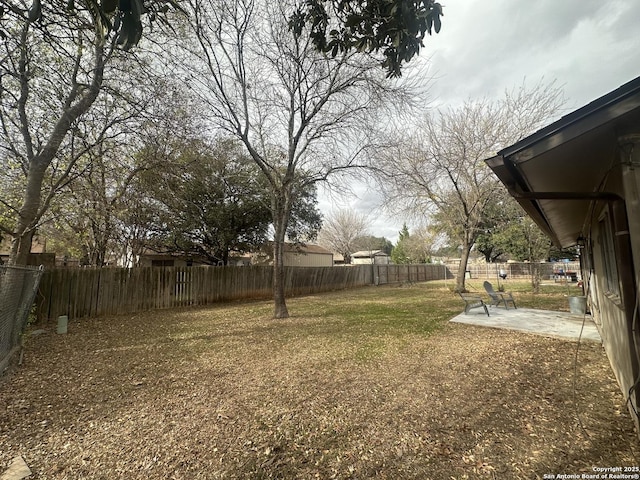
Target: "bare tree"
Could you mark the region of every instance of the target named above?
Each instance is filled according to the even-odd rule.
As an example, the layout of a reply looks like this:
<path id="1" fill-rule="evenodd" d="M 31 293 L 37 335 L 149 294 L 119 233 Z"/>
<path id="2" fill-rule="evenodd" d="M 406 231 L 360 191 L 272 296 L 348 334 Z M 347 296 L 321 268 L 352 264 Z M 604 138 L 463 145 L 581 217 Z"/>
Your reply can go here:
<path id="1" fill-rule="evenodd" d="M 104 22 L 97 12 L 87 9 L 71 14 L 61 7 L 63 2 L 48 2 L 40 8 L 46 13 L 46 20 L 27 11 L 18 0 L 6 10 L 7 18 L 4 25 L 10 35 L 3 41 L 0 66 L 0 121 L 4 136 L 0 145 L 6 158 L 20 167 L 25 179 L 22 199 L 17 206 L 12 206 L 16 219 L 7 231 L 14 237 L 10 263 L 24 264 L 30 251 L 32 236 L 55 195 L 69 180 L 77 163 L 82 159 L 85 152 L 87 131 L 80 128 L 78 121 L 89 111 L 101 92 L 105 75 L 105 68 L 114 52 L 115 38 L 110 43 L 104 36 Z M 108 132 L 99 130 L 93 139 L 96 144 Z"/>
<path id="2" fill-rule="evenodd" d="M 399 234 L 399 238 L 391 254 L 392 262 L 399 264 L 406 264 L 427 263 L 431 261 L 432 253 L 437 240 L 437 235 L 433 229 L 427 226 L 420 226 L 416 228 L 410 233 L 405 224 Z"/>
<path id="3" fill-rule="evenodd" d="M 318 243 L 333 251 L 342 255 L 346 264 L 351 263 L 351 255 L 356 249 L 355 242 L 360 238 L 370 234 L 368 229 L 370 222 L 366 216 L 349 209 L 341 209 L 332 212 L 323 219 L 323 225 L 318 237 Z"/>
<path id="4" fill-rule="evenodd" d="M 51 204 L 50 210 L 39 229 L 56 248 L 75 257 L 79 257 L 88 265 L 100 267 L 118 260 L 121 253 L 118 247 L 125 234 L 120 218 L 127 207 L 126 203 L 131 183 L 139 172 L 149 167 L 145 164 L 135 163 L 126 148 L 123 149 L 109 141 L 104 141 L 87 152 L 88 162 L 78 175 L 61 190 Z"/>
<path id="5" fill-rule="evenodd" d="M 212 123 L 232 134 L 241 141 L 267 180 L 274 231 L 274 265 L 273 274 L 275 318 L 288 317 L 284 288 L 283 245 L 292 207 L 294 183 L 308 184 L 326 180 L 335 173 L 358 166 L 359 155 L 368 144 L 367 127 L 386 106 L 402 106 L 401 89 L 386 81 L 375 60 L 363 54 L 344 53 L 331 58 L 317 51 L 307 35 L 295 36 L 289 28 L 287 21 L 294 7 L 294 2 L 257 0 L 190 0 L 190 16 L 197 43 L 190 52 L 196 58 L 188 64 L 198 63 L 202 68 L 188 72 L 191 87 L 205 100 Z"/>
<path id="6" fill-rule="evenodd" d="M 3 28 L 10 33 L 0 46 L 0 125 L 4 134 L 0 139 L 0 158 L 6 159 L 20 173 L 10 175 L 14 190 L 21 195 L 2 199 L 3 206 L 12 213 L 0 219 L 0 228 L 14 238 L 10 262 L 20 264 L 26 262 L 34 232 L 53 216 L 47 213 L 56 205 L 58 196 L 78 179 L 91 177 L 92 162 L 110 151 L 115 143 L 135 148 L 134 131 L 146 121 L 143 115 L 151 100 L 168 91 L 161 82 L 149 80 L 150 69 L 143 68 L 147 57 L 124 53 L 117 48 L 119 41 L 115 31 L 107 24 L 111 20 L 90 1 L 80 0 L 73 4 L 60 0 L 47 1 L 38 7 L 38 15 L 22 0 L 9 1 L 3 20 Z M 105 164 L 94 173 L 118 167 Z M 120 171 L 121 177 L 126 178 L 128 174 Z"/>
<path id="7" fill-rule="evenodd" d="M 412 136 L 397 142 L 394 149 L 388 149 L 379 159 L 379 166 L 384 172 L 379 179 L 387 200 L 393 206 L 417 217 L 426 217 L 461 248 L 461 258 L 457 278 L 457 291 L 465 291 L 465 272 L 470 252 L 481 230 L 487 204 L 501 185 L 483 161 L 506 145 L 512 144 L 546 124 L 551 116 L 557 113 L 564 102 L 562 91 L 553 83 L 545 84 L 541 82 L 529 89 L 523 86 L 516 90 L 507 92 L 501 100 L 493 101 L 485 100 L 469 101 L 460 107 L 440 110 L 426 116 Z"/>

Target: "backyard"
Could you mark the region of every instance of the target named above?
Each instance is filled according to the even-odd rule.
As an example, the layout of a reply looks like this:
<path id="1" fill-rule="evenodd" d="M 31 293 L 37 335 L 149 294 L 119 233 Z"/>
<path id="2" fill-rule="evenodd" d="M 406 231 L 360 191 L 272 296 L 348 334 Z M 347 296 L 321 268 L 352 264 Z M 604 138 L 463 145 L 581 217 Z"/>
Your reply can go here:
<path id="1" fill-rule="evenodd" d="M 22 366 L 10 369 L 0 380 L 0 475 L 15 456 L 22 456 L 37 479 L 196 479 L 241 478 L 533 479 L 548 474 L 592 474 L 594 467 L 640 467 L 640 446 L 628 412 L 601 345 L 582 342 L 576 355 L 576 342 L 447 322 L 463 310 L 462 300 L 450 292 L 451 282 L 429 282 L 400 286 L 371 287 L 289 299 L 290 319 L 273 321 L 271 302 L 230 303 L 209 307 L 185 308 L 75 321 L 70 319 L 68 335 L 56 335 L 54 324 L 31 326 L 45 332 L 27 337 Z M 522 307 L 566 310 L 568 287 L 561 285 L 544 285 L 542 294 L 532 295 L 526 284 L 507 283 Z"/>

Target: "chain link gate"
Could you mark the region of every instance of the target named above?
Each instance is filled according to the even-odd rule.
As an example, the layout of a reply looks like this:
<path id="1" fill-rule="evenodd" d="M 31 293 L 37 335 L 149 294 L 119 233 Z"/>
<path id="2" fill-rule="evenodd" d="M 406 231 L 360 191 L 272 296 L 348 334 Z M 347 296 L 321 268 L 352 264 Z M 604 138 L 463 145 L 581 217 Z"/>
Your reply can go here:
<path id="1" fill-rule="evenodd" d="M 22 334 L 27 322 L 38 288 L 44 267 L 35 267 L 0 265 L 0 375 L 9 363 L 10 359 L 20 346 Z"/>

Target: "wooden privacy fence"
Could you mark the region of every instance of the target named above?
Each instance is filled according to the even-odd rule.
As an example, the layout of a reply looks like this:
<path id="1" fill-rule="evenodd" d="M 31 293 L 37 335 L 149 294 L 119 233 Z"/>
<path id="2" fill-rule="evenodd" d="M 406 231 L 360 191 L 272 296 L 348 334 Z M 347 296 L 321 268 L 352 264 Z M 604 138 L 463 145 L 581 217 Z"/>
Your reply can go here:
<path id="1" fill-rule="evenodd" d="M 507 278 L 514 279 L 520 279 L 531 278 L 533 264 L 524 262 L 516 263 L 471 263 L 467 265 L 467 276 L 471 278 L 482 279 L 497 279 L 501 269 L 507 274 Z M 543 280 L 554 279 L 557 273 L 561 270 L 565 272 L 580 272 L 580 266 L 579 262 L 545 262 L 536 264 L 540 267 L 540 275 Z M 446 264 L 452 273 L 457 274 L 459 262 L 457 263 Z"/>
<path id="2" fill-rule="evenodd" d="M 450 278 L 455 278 L 445 265 L 427 264 L 415 264 L 413 265 L 373 265 L 373 283 L 377 285 L 385 284 L 426 281 Z"/>
<path id="3" fill-rule="evenodd" d="M 194 267 L 105 268 L 101 269 L 53 269 L 44 271 L 36 301 L 38 319 L 42 321 L 53 320 L 62 315 L 67 315 L 71 318 L 93 317 L 191 305 L 205 305 L 223 301 L 270 297 L 272 292 L 272 268 L 261 266 L 239 267 L 215 267 L 200 266 Z M 364 265 L 337 267 L 286 267 L 285 287 L 287 295 L 301 295 L 333 290 L 351 288 L 365 285 L 445 279 L 446 266 L 425 264 L 421 265 Z"/>

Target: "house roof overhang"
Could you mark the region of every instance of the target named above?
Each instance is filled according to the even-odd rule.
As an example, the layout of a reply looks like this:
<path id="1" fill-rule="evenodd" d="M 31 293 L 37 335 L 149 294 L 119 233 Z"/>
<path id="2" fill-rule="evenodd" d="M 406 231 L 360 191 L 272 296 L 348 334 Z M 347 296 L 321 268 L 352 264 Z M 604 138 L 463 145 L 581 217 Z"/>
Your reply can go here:
<path id="1" fill-rule="evenodd" d="M 615 200 L 619 198 L 616 193 L 605 191 L 607 177 L 618 160 L 618 139 L 623 135 L 640 132 L 640 76 L 503 150 L 485 161 L 524 209 L 557 246 L 568 247 L 576 244 L 592 216 L 594 202 Z"/>

